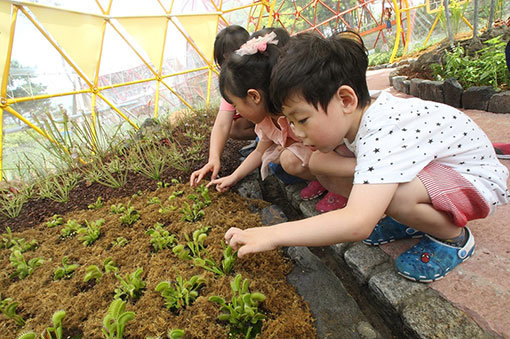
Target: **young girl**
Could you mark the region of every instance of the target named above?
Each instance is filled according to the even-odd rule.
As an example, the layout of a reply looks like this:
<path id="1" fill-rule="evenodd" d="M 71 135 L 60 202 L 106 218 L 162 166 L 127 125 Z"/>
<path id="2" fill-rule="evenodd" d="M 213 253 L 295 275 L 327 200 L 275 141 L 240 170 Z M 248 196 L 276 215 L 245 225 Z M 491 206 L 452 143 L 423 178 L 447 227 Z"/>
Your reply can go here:
<path id="1" fill-rule="evenodd" d="M 274 68 L 271 80 L 271 94 L 276 111 L 280 106 L 296 135 L 308 146 L 315 150 L 310 160 L 310 167 L 322 164 L 324 172 L 336 172 L 342 175 L 349 174 L 352 169 L 342 168 L 332 152 L 345 142 L 357 157 L 351 184 L 333 177 L 323 177 L 320 182 L 329 190 L 350 195 L 345 208 L 302 220 L 244 230 L 232 228 L 227 231 L 225 238 L 241 257 L 249 253 L 271 250 L 279 246 L 321 246 L 363 240 L 368 244 L 376 245 L 402 238 L 422 237 L 419 243 L 399 256 L 394 262 L 398 273 L 411 280 L 429 282 L 440 279 L 474 253 L 474 238 L 466 224 L 469 220 L 487 217 L 499 205 L 508 203 L 509 193 L 506 186 L 509 171 L 498 160 L 491 144 L 484 132 L 464 113 L 449 106 L 416 98 L 404 99 L 382 92 L 375 101 L 371 101 L 365 78 L 368 61 L 366 51 L 352 39 L 324 39 L 308 34 L 290 39 L 289 48 Z M 323 158 L 330 157 L 327 164 Z"/>
<path id="2" fill-rule="evenodd" d="M 215 179 L 221 167 L 221 155 L 229 137 L 238 140 L 250 140 L 255 138 L 254 127 L 253 123 L 243 118 L 236 112 L 234 107 L 223 99 L 220 101 L 220 107 L 213 126 L 210 139 L 209 160 L 201 169 L 194 171 L 190 177 L 190 186 L 196 186 L 207 173 L 211 172 L 211 179 Z M 217 35 L 214 44 L 214 59 L 219 68 L 230 55 L 249 39 L 250 35 L 243 27 L 236 25 L 231 25 L 220 31 Z"/>
<path id="3" fill-rule="evenodd" d="M 211 181 L 208 186 L 215 185 L 217 190 L 221 192 L 225 191 L 234 185 L 240 180 L 260 166 L 262 179 L 266 177 L 269 171 L 268 166 L 270 162 L 280 163 L 287 173 L 309 180 L 313 179 L 306 165 L 311 154 L 310 150 L 302 145 L 292 132 L 284 116 L 280 116 L 269 97 L 269 83 L 271 71 L 280 53 L 277 36 L 274 31 L 264 36 L 251 39 L 229 58 L 222 68 L 219 79 L 220 90 L 223 98 L 234 105 L 239 114 L 255 124 L 255 131 L 260 139 L 256 148 L 231 175 Z"/>

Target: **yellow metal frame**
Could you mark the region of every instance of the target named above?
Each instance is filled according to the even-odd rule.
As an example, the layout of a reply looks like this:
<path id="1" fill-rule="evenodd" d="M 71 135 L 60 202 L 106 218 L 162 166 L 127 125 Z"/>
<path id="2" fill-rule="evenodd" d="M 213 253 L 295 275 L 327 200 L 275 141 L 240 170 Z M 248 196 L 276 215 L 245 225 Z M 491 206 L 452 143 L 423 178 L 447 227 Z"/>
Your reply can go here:
<path id="1" fill-rule="evenodd" d="M 167 10 L 161 0 L 157 0 L 159 4 L 166 14 L 165 32 L 163 44 L 166 43 L 168 25 L 170 21 L 197 53 L 204 62 L 205 66 L 165 75 L 162 74 L 165 46 L 163 45 L 160 64 L 158 69 L 154 69 L 141 55 L 138 51 L 121 32 L 112 21 L 115 17 L 109 16 L 113 0 L 108 1 L 108 7 L 104 8 L 98 0 L 94 0 L 103 15 L 87 13 L 34 3 L 10 0 L 0 0 L 11 3 L 12 10 L 6 63 L 2 73 L 2 79 L 0 91 L 0 127 L 3 131 L 3 112 L 6 111 L 52 142 L 59 144 L 49 136 L 45 132 L 18 113 L 10 106 L 16 103 L 52 98 L 70 95 L 91 93 L 91 113 L 92 117 L 91 126 L 93 144 L 95 144 L 97 131 L 95 129 L 97 118 L 97 113 L 95 109 L 95 104 L 98 97 L 102 100 L 113 110 L 136 129 L 139 127 L 102 94 L 103 90 L 152 81 L 157 81 L 155 96 L 154 117 L 158 117 L 160 92 L 161 85 L 174 94 L 183 104 L 192 109 L 191 105 L 170 86 L 164 80 L 176 76 L 199 71 L 208 70 L 206 107 L 210 102 L 213 74 L 219 74 L 215 66 L 203 53 L 183 29 L 176 23 L 174 18 L 182 15 L 172 15 L 174 0 L 172 0 Z M 25 97 L 7 98 L 7 88 L 15 29 L 18 11 L 22 12 L 34 26 L 72 68 L 76 73 L 87 85 L 87 89 L 78 90 L 60 93 L 48 94 Z M 81 71 L 79 66 L 62 50 L 54 38 L 48 34 L 44 28 L 26 9 L 30 6 L 56 9 L 67 12 L 92 15 L 104 19 L 100 44 L 101 48 L 94 78 L 90 79 Z M 105 33 L 107 25 L 114 29 L 121 38 L 137 56 L 154 76 L 149 78 L 99 87 L 98 83 Z M 218 14 L 216 25 L 217 29 L 221 21 L 228 24 L 225 14 L 246 8 L 253 10 L 260 6 L 260 11 L 256 28 L 260 27 L 266 5 L 269 9 L 268 26 L 272 25 L 272 14 L 277 0 L 254 1 L 250 4 L 223 10 L 223 0 L 218 6 L 215 1 L 210 0 L 217 13 L 192 14 L 196 16 Z M 0 139 L 0 174 L 3 172 L 3 135 Z"/>

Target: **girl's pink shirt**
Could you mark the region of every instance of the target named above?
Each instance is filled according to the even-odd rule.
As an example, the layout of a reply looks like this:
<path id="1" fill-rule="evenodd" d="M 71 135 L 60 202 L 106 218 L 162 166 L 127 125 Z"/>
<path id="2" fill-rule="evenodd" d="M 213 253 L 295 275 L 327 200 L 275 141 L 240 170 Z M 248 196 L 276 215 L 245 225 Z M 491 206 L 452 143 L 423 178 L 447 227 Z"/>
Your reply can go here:
<path id="1" fill-rule="evenodd" d="M 278 118 L 277 123 L 280 128 L 277 127 L 270 116 L 267 116 L 263 121 L 255 125 L 255 132 L 261 141 L 272 141 L 274 144 L 265 151 L 262 157 L 261 174 L 262 179 L 265 179 L 269 173 L 269 162 L 279 163 L 279 158 L 281 153 L 284 149 L 288 149 L 290 151 L 302 161 L 303 166 L 307 166 L 312 152 L 308 147 L 304 146 L 300 140 L 295 135 L 291 129 L 287 119 L 283 116 Z"/>
<path id="2" fill-rule="evenodd" d="M 220 106 L 219 110 L 222 111 L 236 111 L 235 107 L 231 104 L 226 101 L 225 99 L 221 98 L 220 102 Z"/>

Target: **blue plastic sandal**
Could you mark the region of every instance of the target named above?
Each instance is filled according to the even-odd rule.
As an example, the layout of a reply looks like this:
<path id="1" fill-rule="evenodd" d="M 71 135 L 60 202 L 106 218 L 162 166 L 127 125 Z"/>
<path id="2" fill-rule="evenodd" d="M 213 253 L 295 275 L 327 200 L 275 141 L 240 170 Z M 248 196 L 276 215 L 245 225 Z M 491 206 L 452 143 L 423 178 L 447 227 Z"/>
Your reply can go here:
<path id="1" fill-rule="evenodd" d="M 422 282 L 432 282 L 440 279 L 445 276 L 459 264 L 466 260 L 473 254 L 475 245 L 474 239 L 469 229 L 465 227 L 467 239 L 466 244 L 462 247 L 455 247 L 439 241 L 426 234 L 421 241 L 398 257 L 395 261 L 395 266 L 399 274 L 410 280 Z"/>
<path id="2" fill-rule="evenodd" d="M 380 219 L 370 236 L 367 239 L 363 240 L 364 243 L 370 245 L 379 245 L 401 239 L 416 238 L 423 237 L 424 233 L 409 227 L 398 222 L 392 218 L 388 216 L 384 217 L 385 218 Z"/>

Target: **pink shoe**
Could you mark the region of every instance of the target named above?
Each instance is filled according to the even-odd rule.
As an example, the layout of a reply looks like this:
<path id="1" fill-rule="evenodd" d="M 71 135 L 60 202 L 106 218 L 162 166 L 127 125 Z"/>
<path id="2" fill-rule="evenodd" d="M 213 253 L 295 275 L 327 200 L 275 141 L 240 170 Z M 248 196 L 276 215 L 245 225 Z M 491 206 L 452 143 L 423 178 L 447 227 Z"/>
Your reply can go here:
<path id="1" fill-rule="evenodd" d="M 323 194 L 326 190 L 319 182 L 314 180 L 309 183 L 306 187 L 301 190 L 300 195 L 303 200 L 310 200 L 315 198 L 318 197 Z"/>
<path id="2" fill-rule="evenodd" d="M 346 206 L 347 202 L 348 199 L 346 197 L 330 192 L 328 192 L 316 205 L 316 210 L 322 213 L 342 208 Z"/>

